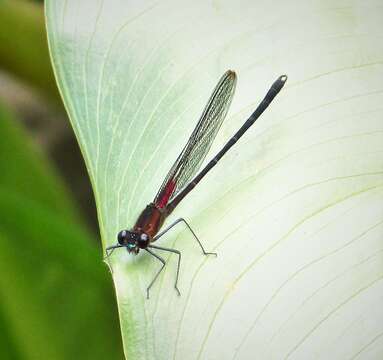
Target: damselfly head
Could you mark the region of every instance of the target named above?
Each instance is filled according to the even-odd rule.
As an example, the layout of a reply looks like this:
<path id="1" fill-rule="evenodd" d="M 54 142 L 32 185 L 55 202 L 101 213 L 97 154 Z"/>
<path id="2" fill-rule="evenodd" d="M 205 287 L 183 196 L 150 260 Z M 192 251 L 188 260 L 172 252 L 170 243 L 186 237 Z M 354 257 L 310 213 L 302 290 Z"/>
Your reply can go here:
<path id="1" fill-rule="evenodd" d="M 138 233 L 126 230 L 123 230 L 118 233 L 117 238 L 119 244 L 127 248 L 128 252 L 138 253 L 139 250 L 138 243 L 140 236 Z"/>
<path id="2" fill-rule="evenodd" d="M 138 253 L 140 248 L 144 248 L 143 249 L 147 247 L 149 243 L 149 237 L 147 234 L 134 231 L 125 230 L 121 230 L 117 235 L 118 243 L 123 246 L 126 247 L 129 253 L 133 253 L 137 254 Z"/>

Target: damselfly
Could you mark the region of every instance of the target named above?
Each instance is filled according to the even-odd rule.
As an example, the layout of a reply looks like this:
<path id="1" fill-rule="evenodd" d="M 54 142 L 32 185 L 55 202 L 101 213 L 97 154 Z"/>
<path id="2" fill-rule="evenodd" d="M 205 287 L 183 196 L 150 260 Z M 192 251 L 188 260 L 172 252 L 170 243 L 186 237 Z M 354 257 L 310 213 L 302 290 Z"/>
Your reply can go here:
<path id="1" fill-rule="evenodd" d="M 149 298 L 149 292 L 165 265 L 165 260 L 153 250 L 165 251 L 175 253 L 178 257 L 175 287 L 179 295 L 178 282 L 181 258 L 181 254 L 179 250 L 152 244 L 160 238 L 177 224 L 183 222 L 190 231 L 202 250 L 204 255 L 216 255 L 216 253 L 206 252 L 201 242 L 184 218 L 179 218 L 163 230 L 159 232 L 165 220 L 185 197 L 218 162 L 249 128 L 265 110 L 283 87 L 287 79 L 286 75 L 280 76 L 273 84 L 260 104 L 248 119 L 237 132 L 224 146 L 212 160 L 197 174 L 226 115 L 234 94 L 236 82 L 236 75 L 234 71 L 229 70 L 222 77 L 216 86 L 198 122 L 187 143 L 171 168 L 164 180 L 152 203 L 146 206 L 139 216 L 134 226 L 130 229 L 121 230 L 117 236 L 118 244 L 106 248 L 106 258 L 117 248 L 126 248 L 129 253 L 138 254 L 141 248 L 160 261 L 162 265 L 147 288 L 147 298 Z"/>

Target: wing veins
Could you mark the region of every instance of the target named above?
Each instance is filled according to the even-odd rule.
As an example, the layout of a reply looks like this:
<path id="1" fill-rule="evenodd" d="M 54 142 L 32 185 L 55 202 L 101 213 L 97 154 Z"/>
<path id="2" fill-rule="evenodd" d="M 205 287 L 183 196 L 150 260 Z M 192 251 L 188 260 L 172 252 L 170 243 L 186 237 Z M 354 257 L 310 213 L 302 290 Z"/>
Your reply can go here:
<path id="1" fill-rule="evenodd" d="M 198 171 L 210 148 L 226 115 L 232 100 L 234 94 L 236 82 L 236 75 L 234 71 L 228 70 L 221 78 L 212 93 L 196 126 L 182 151 L 171 168 L 164 180 L 153 202 L 160 208 L 165 207 L 190 181 Z"/>

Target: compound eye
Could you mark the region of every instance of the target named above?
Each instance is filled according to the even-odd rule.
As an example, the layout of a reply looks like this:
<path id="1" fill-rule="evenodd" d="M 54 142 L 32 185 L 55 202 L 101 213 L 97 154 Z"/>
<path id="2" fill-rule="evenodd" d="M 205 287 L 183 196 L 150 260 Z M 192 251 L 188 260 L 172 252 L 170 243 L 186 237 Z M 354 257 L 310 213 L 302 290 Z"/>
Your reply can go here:
<path id="1" fill-rule="evenodd" d="M 123 230 L 119 232 L 117 237 L 118 241 L 118 243 L 122 245 L 122 243 L 123 245 L 126 239 L 127 233 L 127 231 L 125 230 Z"/>
<path id="2" fill-rule="evenodd" d="M 148 235 L 144 233 L 140 235 L 142 236 L 141 237 L 140 236 L 141 240 L 146 241 L 148 240 Z"/>

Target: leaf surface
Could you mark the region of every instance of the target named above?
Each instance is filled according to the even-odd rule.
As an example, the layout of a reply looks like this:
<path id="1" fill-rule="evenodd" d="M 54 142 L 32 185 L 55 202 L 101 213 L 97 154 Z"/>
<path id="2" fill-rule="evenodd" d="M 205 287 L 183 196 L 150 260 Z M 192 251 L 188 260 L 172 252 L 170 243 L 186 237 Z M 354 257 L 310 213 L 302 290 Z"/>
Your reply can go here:
<path id="1" fill-rule="evenodd" d="M 218 252 L 217 259 L 202 256 L 190 233 L 181 227 L 163 238 L 158 244 L 179 249 L 183 254 L 180 279 L 181 298 L 173 289 L 177 259 L 170 255 L 165 271 L 153 288 L 150 300 L 146 300 L 146 288 L 161 264 L 145 254 L 134 257 L 116 250 L 111 258 L 126 357 L 130 359 L 217 359 L 292 358 L 327 357 L 337 353 L 339 358 L 383 353 L 382 320 L 383 270 L 382 238 L 383 204 L 382 41 L 382 11 L 380 1 L 335 3 L 319 1 L 267 2 L 258 1 L 178 2 L 73 1 L 60 2 L 47 0 L 46 9 L 50 49 L 58 83 L 92 180 L 104 247 L 115 244 L 117 231 L 132 226 L 140 212 L 154 197 L 164 177 L 190 135 L 215 84 L 227 68 L 238 72 L 238 86 L 231 108 L 211 151 L 211 157 L 249 116 L 275 79 L 282 74 L 289 74 L 288 83 L 268 111 L 173 213 L 168 223 L 181 216 L 188 219 L 208 250 Z"/>

